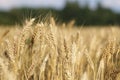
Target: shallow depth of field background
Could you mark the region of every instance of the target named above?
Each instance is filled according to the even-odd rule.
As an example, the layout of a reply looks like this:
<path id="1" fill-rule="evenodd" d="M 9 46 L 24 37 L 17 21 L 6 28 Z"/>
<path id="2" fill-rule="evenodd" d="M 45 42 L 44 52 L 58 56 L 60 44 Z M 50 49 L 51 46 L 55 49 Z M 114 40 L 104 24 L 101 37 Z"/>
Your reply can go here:
<path id="1" fill-rule="evenodd" d="M 83 25 L 85 26 L 96 25 L 101 26 L 106 25 L 110 26 L 111 25 L 119 25 L 120 17 L 120 1 L 118 0 L 113 0 L 115 1 L 109 0 L 44 0 L 33 0 L 27 1 L 21 0 L 15 1 L 17 0 L 1 0 L 0 3 L 0 25 L 21 25 L 24 21 L 26 19 L 33 18 L 33 17 L 37 19 L 36 22 L 43 21 L 41 20 L 45 21 L 45 19 L 51 16 L 55 17 L 58 23 L 67 23 L 72 20 L 75 20 L 75 25 L 79 25 L 79 26 Z"/>
<path id="2" fill-rule="evenodd" d="M 118 0 L 60 0 L 4 0 L 0 0 L 0 80 L 120 80 L 120 22 L 120 1 Z"/>

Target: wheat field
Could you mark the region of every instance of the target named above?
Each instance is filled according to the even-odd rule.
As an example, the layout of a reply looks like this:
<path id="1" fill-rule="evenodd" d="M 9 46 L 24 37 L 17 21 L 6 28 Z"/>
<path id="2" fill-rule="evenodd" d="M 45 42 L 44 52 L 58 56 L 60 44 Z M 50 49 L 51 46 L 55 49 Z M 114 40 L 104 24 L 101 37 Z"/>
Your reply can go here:
<path id="1" fill-rule="evenodd" d="M 34 23 L 34 19 L 32 19 L 28 21 L 24 24 L 22 28 L 20 27 L 13 27 L 11 28 L 7 27 L 5 28 L 1 27 L 0 30 L 0 80 L 120 80 L 120 29 L 118 26 L 104 27 L 75 27 L 71 21 L 69 24 L 59 24 L 58 26 L 52 17 L 49 24 L 41 22 L 36 24 L 32 24 Z"/>

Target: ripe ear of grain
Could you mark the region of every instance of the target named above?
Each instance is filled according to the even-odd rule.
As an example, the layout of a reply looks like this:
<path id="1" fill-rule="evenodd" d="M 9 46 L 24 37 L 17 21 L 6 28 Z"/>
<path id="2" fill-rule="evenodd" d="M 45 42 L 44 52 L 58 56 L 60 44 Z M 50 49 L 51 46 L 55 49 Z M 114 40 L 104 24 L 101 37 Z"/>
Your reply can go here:
<path id="1" fill-rule="evenodd" d="M 55 21 L 53 17 L 51 17 L 49 23 L 43 22 L 35 24 L 34 23 L 35 19 L 27 20 L 23 26 L 24 27 L 17 30 L 13 28 L 0 32 L 0 80 L 119 80 L 120 75 L 120 58 L 119 60 L 120 54 L 120 46 L 119 42 L 120 42 L 119 36 L 120 32 L 120 28 L 118 27 L 108 28 L 102 27 L 104 28 L 82 28 L 74 27 L 75 20 L 74 22 L 74 20 L 67 24 L 63 23 L 58 25 Z"/>

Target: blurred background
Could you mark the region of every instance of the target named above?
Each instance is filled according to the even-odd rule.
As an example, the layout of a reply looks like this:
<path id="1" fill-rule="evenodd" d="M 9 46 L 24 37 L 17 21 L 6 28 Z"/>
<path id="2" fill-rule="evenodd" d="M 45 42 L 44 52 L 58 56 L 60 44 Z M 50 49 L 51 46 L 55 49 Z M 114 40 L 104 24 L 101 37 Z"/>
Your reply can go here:
<path id="1" fill-rule="evenodd" d="M 41 20 L 43 21 L 48 17 L 52 16 L 61 23 L 63 22 L 67 23 L 72 20 L 75 20 L 75 25 L 87 25 L 85 26 L 97 25 L 101 26 L 106 25 L 120 25 L 120 0 L 0 0 L 0 25 L 11 25 L 22 24 L 25 19 L 28 18 L 28 19 L 31 18 L 35 17 L 38 21 Z"/>

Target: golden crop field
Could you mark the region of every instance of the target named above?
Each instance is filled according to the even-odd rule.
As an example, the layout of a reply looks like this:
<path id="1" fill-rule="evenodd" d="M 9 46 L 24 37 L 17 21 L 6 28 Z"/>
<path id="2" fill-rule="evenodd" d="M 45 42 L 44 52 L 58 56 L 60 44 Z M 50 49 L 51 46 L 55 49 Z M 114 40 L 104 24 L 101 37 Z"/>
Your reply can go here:
<path id="1" fill-rule="evenodd" d="M 23 28 L 18 27 L 6 28 L 1 27 L 0 30 L 0 80 L 120 80 L 120 29 L 118 26 L 104 27 L 84 27 L 74 27 L 73 23 L 57 25 L 54 20 L 55 19 L 51 19 L 50 24 L 40 22 L 42 23 L 33 24 L 34 20 L 35 19 L 30 19 L 32 20 L 25 22 L 27 23 L 23 25 Z"/>

